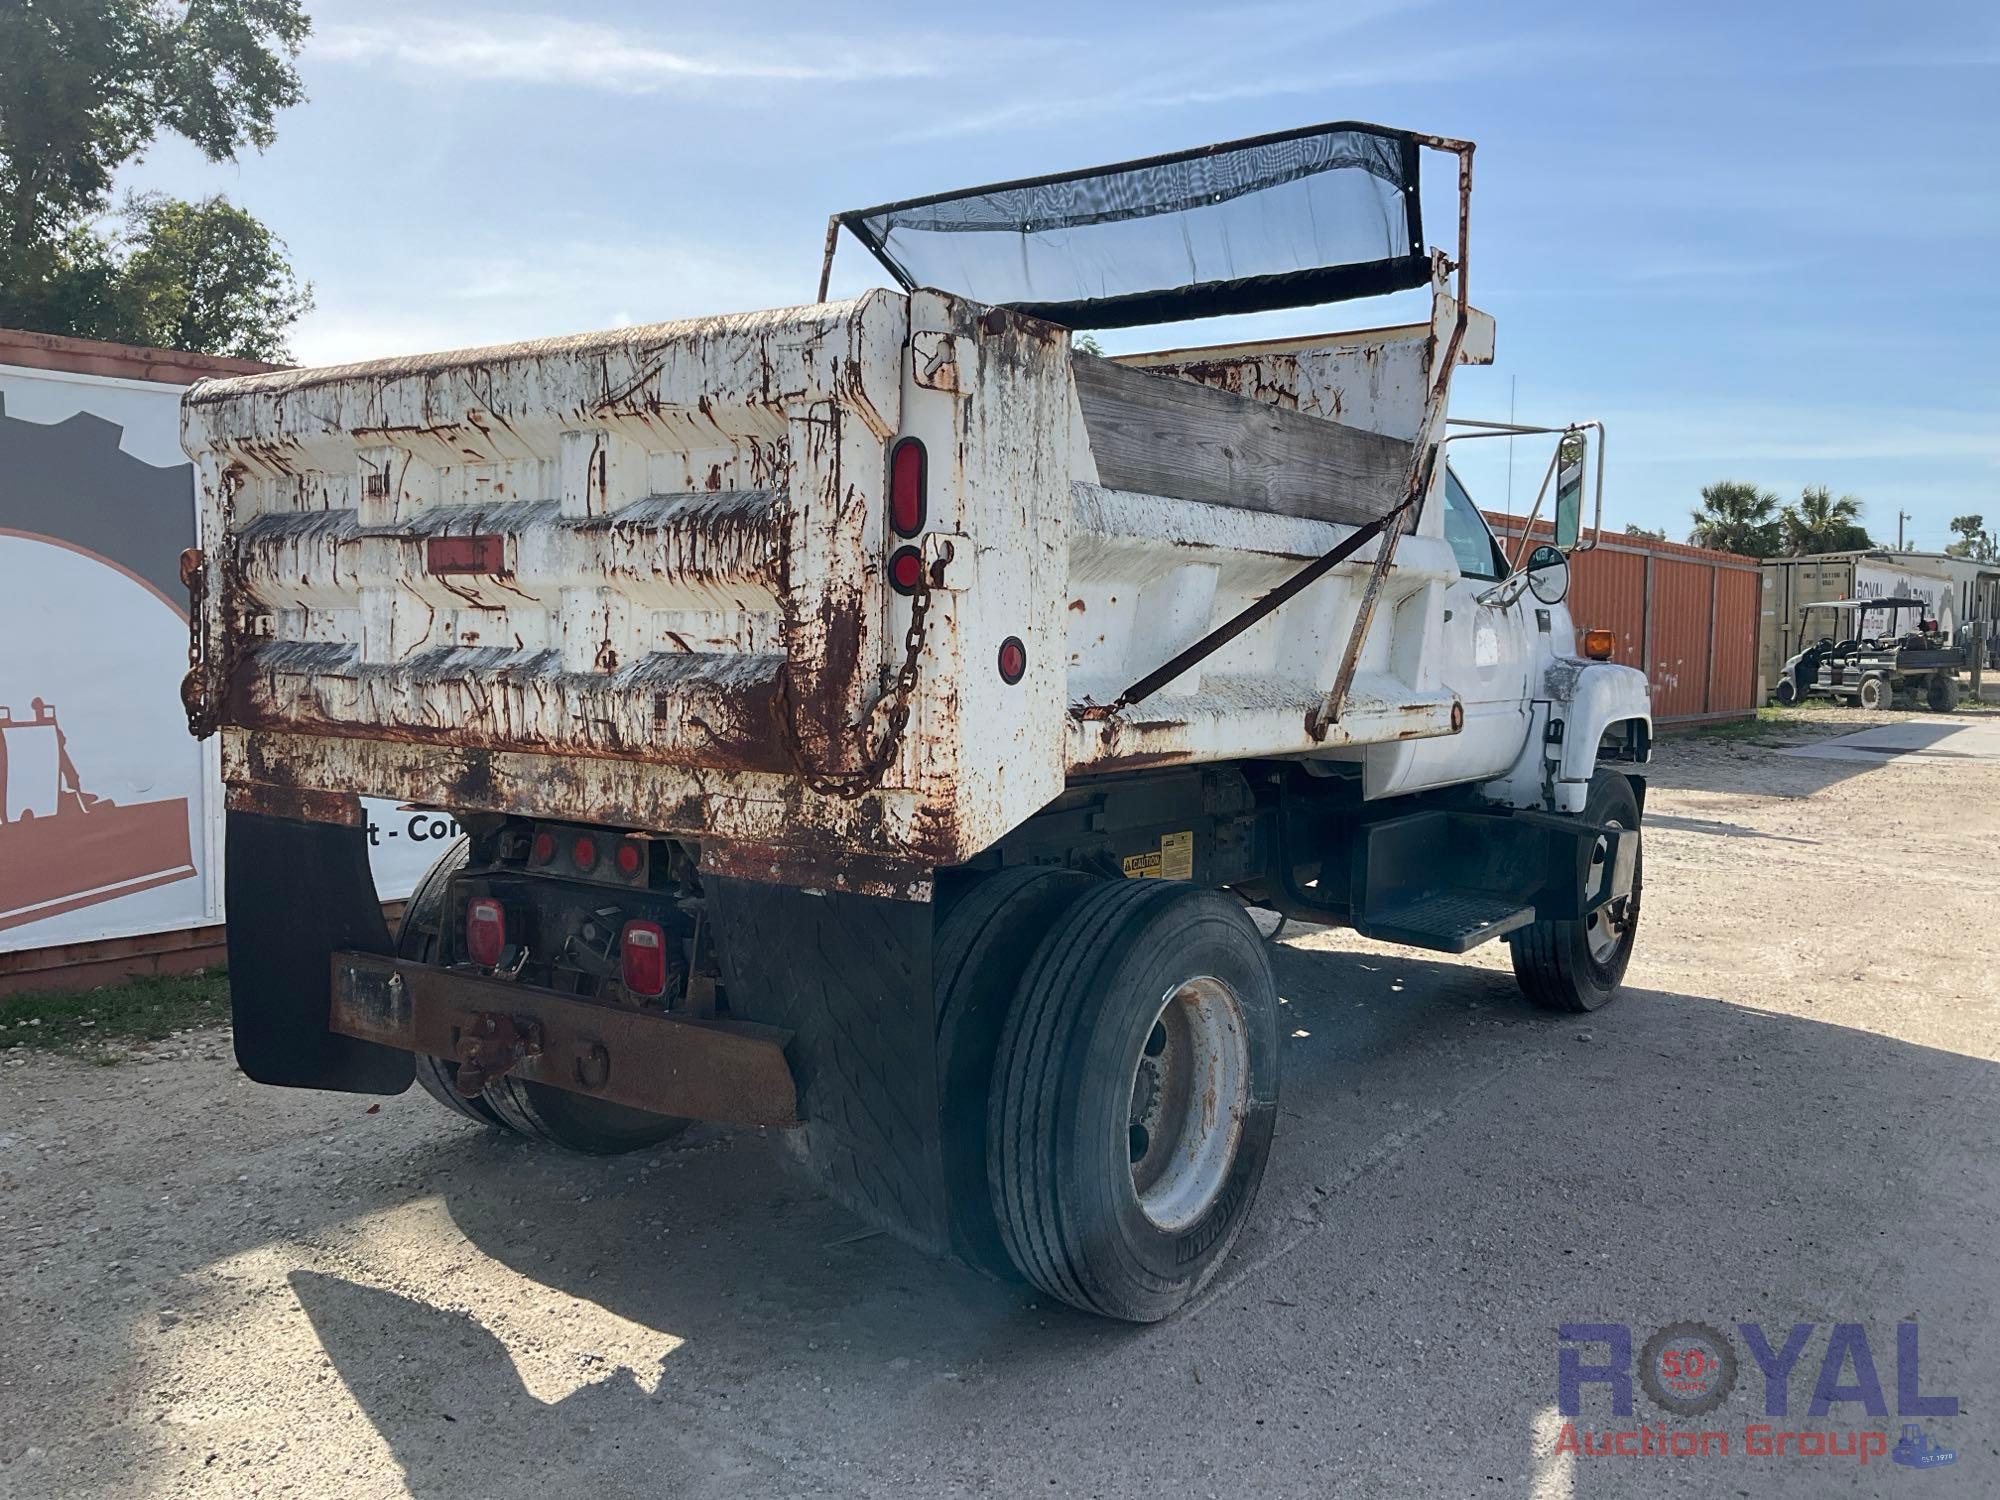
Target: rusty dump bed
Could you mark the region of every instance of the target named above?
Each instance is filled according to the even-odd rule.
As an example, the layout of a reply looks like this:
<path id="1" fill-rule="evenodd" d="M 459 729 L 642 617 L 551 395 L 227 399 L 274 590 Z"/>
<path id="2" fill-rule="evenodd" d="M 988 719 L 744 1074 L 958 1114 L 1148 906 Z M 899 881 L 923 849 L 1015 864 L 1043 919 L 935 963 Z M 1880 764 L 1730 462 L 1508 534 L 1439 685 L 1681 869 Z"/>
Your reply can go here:
<path id="1" fill-rule="evenodd" d="M 1427 675 L 1406 607 L 1429 583 L 1455 576 L 1431 516 L 1403 544 L 1339 719 L 1322 738 L 1306 732 L 1354 620 L 1372 545 L 1278 613 L 1132 707 L 1103 712 L 1129 682 L 1396 503 L 1421 445 L 1439 324 L 1298 347 L 1283 400 L 1253 387 L 1269 352 L 1115 365 L 1072 355 L 1065 330 L 934 292 L 874 292 L 853 300 L 398 360 L 206 382 L 185 398 L 184 440 L 202 475 L 204 551 L 186 569 L 198 608 L 187 706 L 197 731 L 219 730 L 233 806 L 327 820 L 354 818 L 356 794 L 648 829 L 701 839 L 704 869 L 759 878 L 922 896 L 932 868 L 976 855 L 1083 775 L 1243 755 L 1344 754 L 1452 730 L 1456 695 Z M 888 510 L 892 449 L 920 443 L 922 518 L 897 536 Z"/>

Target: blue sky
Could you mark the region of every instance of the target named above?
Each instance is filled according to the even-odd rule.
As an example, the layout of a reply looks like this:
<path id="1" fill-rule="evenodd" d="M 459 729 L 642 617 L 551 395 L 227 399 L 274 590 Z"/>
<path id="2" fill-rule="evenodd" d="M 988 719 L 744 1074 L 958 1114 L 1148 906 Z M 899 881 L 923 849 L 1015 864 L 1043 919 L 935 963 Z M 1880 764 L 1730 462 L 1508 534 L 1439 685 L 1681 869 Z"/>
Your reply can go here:
<path id="1" fill-rule="evenodd" d="M 1859 494 L 1876 537 L 1893 537 L 1899 507 L 1917 546 L 1941 547 L 1951 515 L 1975 510 L 2000 523 L 2000 291 L 2000 9 L 1989 4 L 1463 5 L 1331 0 L 1238 6 L 1041 4 L 722 7 L 325 0 L 302 65 L 311 100 L 282 118 L 273 150 L 220 168 L 167 141 L 126 174 L 127 186 L 230 194 L 283 235 L 320 304 L 293 339 L 299 357 L 318 363 L 811 300 L 827 213 L 891 198 L 1147 154 L 1326 119 L 1359 118 L 1476 140 L 1472 299 L 1498 319 L 1498 363 L 1459 375 L 1455 412 L 1505 417 L 1511 389 L 1524 422 L 1601 415 L 1611 426 L 1607 522 L 1662 525 L 1679 538 L 1703 482 L 1748 479 L 1792 498 L 1807 483 Z M 1410 312 L 1378 303 L 1104 336 L 1114 351 L 1395 321 Z M 1505 504 L 1505 457 L 1496 443 L 1455 460 L 1483 504 Z M 1433 240 L 1451 219 L 1445 158 L 1430 158 L 1426 218 Z M 836 291 L 884 280 L 852 241 L 843 248 Z M 1521 451 L 1513 483 L 1525 503 L 1542 459 Z"/>

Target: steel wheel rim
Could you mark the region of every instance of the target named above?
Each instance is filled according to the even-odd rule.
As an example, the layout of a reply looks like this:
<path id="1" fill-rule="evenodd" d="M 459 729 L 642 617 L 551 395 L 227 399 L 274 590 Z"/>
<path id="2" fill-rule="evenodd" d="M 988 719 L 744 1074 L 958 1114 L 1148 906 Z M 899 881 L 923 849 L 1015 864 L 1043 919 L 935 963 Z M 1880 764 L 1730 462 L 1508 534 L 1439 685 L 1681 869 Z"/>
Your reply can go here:
<path id="1" fill-rule="evenodd" d="M 1249 1034 L 1237 992 L 1220 979 L 1205 975 L 1187 979 L 1167 992 L 1134 1060 L 1126 1145 L 1133 1187 L 1141 1212 L 1153 1225 L 1170 1233 L 1197 1223 L 1221 1194 L 1237 1152 L 1249 1098 Z"/>
<path id="2" fill-rule="evenodd" d="M 1607 963 L 1623 940 L 1627 929 L 1622 913 L 1629 908 L 1630 897 L 1606 903 L 1590 911 L 1585 918 L 1586 943 L 1592 960 L 1601 966 Z M 1610 873 L 1607 863 L 1608 842 L 1600 837 L 1593 851 L 1589 889 L 1596 890 L 1600 881 L 1608 881 Z M 1605 819 L 1605 826 L 1623 831 L 1623 824 L 1615 819 Z M 1614 917 L 1614 908 L 1620 908 L 1618 914 Z"/>

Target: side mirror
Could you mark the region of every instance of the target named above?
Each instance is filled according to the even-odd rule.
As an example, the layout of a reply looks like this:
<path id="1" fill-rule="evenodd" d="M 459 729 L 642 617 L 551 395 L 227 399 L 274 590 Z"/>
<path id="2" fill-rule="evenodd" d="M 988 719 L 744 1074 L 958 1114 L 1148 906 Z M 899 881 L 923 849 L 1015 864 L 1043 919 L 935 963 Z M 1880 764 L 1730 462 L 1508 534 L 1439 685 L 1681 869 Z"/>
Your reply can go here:
<path id="1" fill-rule="evenodd" d="M 1536 548 L 1527 561 L 1526 570 L 1528 588 L 1540 603 L 1553 605 L 1560 602 L 1566 597 L 1569 586 L 1569 563 L 1564 553 L 1554 546 L 1542 545 Z"/>
<path id="2" fill-rule="evenodd" d="M 1580 539 L 1587 440 L 1582 433 L 1569 433 L 1560 440 L 1553 528 L 1555 546 L 1565 552 L 1574 548 Z"/>

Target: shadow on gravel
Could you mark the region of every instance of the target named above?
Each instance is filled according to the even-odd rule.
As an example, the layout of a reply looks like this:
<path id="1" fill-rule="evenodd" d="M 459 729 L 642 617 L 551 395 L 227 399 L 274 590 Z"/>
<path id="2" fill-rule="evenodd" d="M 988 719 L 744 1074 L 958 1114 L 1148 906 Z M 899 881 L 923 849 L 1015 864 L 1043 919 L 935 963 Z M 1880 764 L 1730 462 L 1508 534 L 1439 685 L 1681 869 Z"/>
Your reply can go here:
<path id="1" fill-rule="evenodd" d="M 1926 1374 L 1982 1414 L 2000 1402 L 1969 1342 L 1994 1316 L 1988 1252 L 2000 1213 L 1995 1067 L 1989 1062 L 1712 999 L 1638 988 L 1595 1017 L 1548 1017 L 1526 1007 L 1507 974 L 1410 956 L 1280 946 L 1274 953 L 1289 1030 L 1282 1138 L 1251 1227 L 1209 1297 L 1191 1314 L 1147 1330 L 1111 1326 L 933 1262 L 858 1224 L 786 1175 L 752 1136 L 724 1136 L 662 1154 L 642 1184 L 633 1165 L 491 1148 L 434 1169 L 453 1221 L 474 1246 L 539 1284 L 685 1342 L 662 1362 L 657 1394 L 621 1371 L 550 1406 L 527 1396 L 504 1347 L 476 1318 L 319 1274 L 292 1283 L 331 1360 L 419 1493 L 746 1493 L 809 1488 L 1124 1494 L 1193 1485 L 1269 1493 L 1529 1493 L 1529 1424 L 1553 1398 L 1552 1328 L 1560 1321 L 1925 1319 Z M 1665 1475 L 1633 1465 L 1579 1471 L 1578 1495 L 1651 1493 Z M 1768 1492 L 1825 1493 L 1826 1470 L 1805 1464 L 1730 1476 Z M 1963 1419 L 1950 1437 L 1989 1439 L 1985 1417 Z M 440 1157 L 472 1144 L 454 1133 Z"/>

